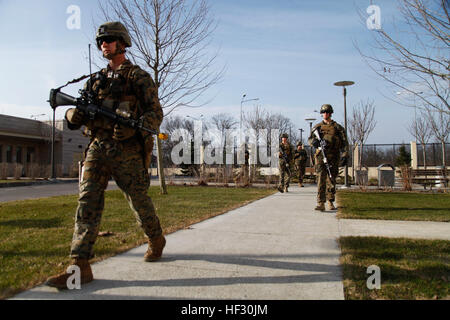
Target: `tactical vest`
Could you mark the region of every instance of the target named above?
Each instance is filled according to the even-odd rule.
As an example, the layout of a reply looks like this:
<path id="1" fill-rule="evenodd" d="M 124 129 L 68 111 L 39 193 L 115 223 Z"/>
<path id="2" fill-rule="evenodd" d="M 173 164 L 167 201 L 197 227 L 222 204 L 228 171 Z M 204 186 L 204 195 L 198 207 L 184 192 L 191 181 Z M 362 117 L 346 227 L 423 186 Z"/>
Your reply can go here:
<path id="1" fill-rule="evenodd" d="M 105 68 L 99 71 L 99 75 L 92 84 L 91 89 L 96 95 L 98 100 L 97 103 L 103 107 L 124 117 L 130 117 L 136 120 L 142 111 L 138 110 L 139 104 L 135 94 L 134 94 L 131 81 L 131 74 L 139 66 L 133 66 L 130 62 L 125 65 L 122 65 L 119 69 L 115 71 Z M 89 121 L 86 126 L 90 131 L 91 138 L 98 137 L 106 138 L 112 136 L 114 125 L 112 121 L 99 116 L 98 118 Z M 88 86 L 91 84 L 88 82 Z"/>
<path id="2" fill-rule="evenodd" d="M 289 143 L 285 145 L 286 144 L 280 143 L 279 147 L 280 151 L 280 152 L 285 153 L 286 157 L 288 161 L 291 161 L 292 157 L 292 152 L 291 145 Z M 281 159 L 283 159 L 283 156 L 278 157 Z"/>
<path id="3" fill-rule="evenodd" d="M 296 150 L 294 153 L 294 158 L 296 162 L 298 162 L 303 163 L 307 161 L 307 154 L 305 150 L 303 149 L 301 150 Z"/>
<path id="4" fill-rule="evenodd" d="M 327 124 L 323 122 L 320 124 L 320 130 L 323 138 L 327 143 L 327 151 L 334 151 L 338 152 L 343 146 L 342 145 L 341 132 L 339 131 L 338 124 L 334 121 L 333 121 L 329 124 Z"/>

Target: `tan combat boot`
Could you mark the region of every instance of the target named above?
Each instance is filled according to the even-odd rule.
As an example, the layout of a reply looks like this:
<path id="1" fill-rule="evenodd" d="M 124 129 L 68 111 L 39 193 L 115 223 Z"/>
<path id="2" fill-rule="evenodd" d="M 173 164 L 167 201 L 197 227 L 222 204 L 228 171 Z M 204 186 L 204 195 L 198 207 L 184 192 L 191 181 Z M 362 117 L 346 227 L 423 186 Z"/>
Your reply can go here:
<path id="1" fill-rule="evenodd" d="M 80 284 L 90 283 L 93 279 L 93 275 L 88 259 L 74 259 L 71 265 L 77 265 L 80 269 Z M 47 279 L 46 285 L 60 289 L 60 290 L 67 289 L 67 282 L 68 278 L 72 276 L 73 273 L 62 272 L 64 273 L 53 276 Z"/>
<path id="2" fill-rule="evenodd" d="M 299 187 L 303 187 L 305 186 L 301 183 L 299 183 Z"/>
<path id="3" fill-rule="evenodd" d="M 284 191 L 283 187 L 282 186 L 278 186 L 277 188 L 279 192 L 283 193 Z"/>
<path id="4" fill-rule="evenodd" d="M 331 200 L 329 200 L 328 203 L 329 210 L 336 210 L 336 208 Z"/>
<path id="5" fill-rule="evenodd" d="M 325 211 L 325 206 L 323 202 L 319 202 L 317 206 L 316 205 L 315 210 L 320 211 Z"/>
<path id="6" fill-rule="evenodd" d="M 162 255 L 162 253 L 166 243 L 165 237 L 162 235 L 158 237 L 148 241 L 149 245 L 148 249 L 145 255 L 144 256 L 144 260 L 147 262 L 151 262 L 159 260 Z"/>
<path id="7" fill-rule="evenodd" d="M 285 187 L 284 190 L 284 192 L 288 193 L 288 187 Z"/>

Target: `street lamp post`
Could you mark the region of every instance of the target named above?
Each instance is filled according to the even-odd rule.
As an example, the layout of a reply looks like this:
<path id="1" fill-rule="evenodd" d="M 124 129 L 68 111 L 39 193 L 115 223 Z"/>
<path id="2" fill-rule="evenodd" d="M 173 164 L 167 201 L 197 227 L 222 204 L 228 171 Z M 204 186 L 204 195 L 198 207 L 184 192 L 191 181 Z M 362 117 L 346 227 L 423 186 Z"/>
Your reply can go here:
<path id="1" fill-rule="evenodd" d="M 52 136 L 51 155 L 51 180 L 56 180 L 55 160 L 55 112 L 56 108 L 53 108 L 53 112 L 52 129 Z"/>
<path id="2" fill-rule="evenodd" d="M 309 122 L 310 130 L 310 135 L 311 137 L 312 130 L 312 126 L 313 122 L 317 119 L 316 118 L 312 118 L 312 117 L 310 118 L 305 118 L 305 121 Z M 310 165 L 311 169 L 313 165 L 312 149 L 311 145 L 310 147 Z"/>
<path id="3" fill-rule="evenodd" d="M 301 128 L 297 130 L 301 131 L 300 132 L 300 142 L 303 143 L 302 140 L 302 134 L 304 130 Z"/>
<path id="4" fill-rule="evenodd" d="M 305 118 L 306 121 L 309 122 L 310 128 L 310 134 L 311 136 L 312 128 L 312 123 L 317 119 L 315 118 Z"/>
<path id="5" fill-rule="evenodd" d="M 344 120 L 345 132 L 347 136 L 347 121 L 346 102 L 346 93 L 347 95 L 346 86 L 348 86 L 352 85 L 356 82 L 350 81 L 340 81 L 333 84 L 336 86 L 341 86 L 343 87 L 344 105 Z M 350 186 L 348 180 L 348 164 L 346 164 L 345 167 L 344 177 L 344 181 L 345 187 L 349 187 Z"/>
<path id="6" fill-rule="evenodd" d="M 259 100 L 259 98 L 249 99 L 245 100 L 246 95 L 245 93 L 242 97 L 240 105 L 240 131 L 242 131 L 242 107 L 243 103 L 251 101 L 255 101 Z"/>

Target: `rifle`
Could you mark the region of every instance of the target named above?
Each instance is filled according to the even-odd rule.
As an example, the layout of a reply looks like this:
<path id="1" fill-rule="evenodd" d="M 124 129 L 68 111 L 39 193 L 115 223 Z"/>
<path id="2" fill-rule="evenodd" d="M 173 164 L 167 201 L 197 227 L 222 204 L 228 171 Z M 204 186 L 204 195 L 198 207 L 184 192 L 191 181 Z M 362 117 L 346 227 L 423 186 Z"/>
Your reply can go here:
<path id="1" fill-rule="evenodd" d="M 159 139 L 164 140 L 168 139 L 168 135 L 164 133 L 159 133 L 155 130 L 145 127 L 142 119 L 138 120 L 133 119 L 129 113 L 123 112 L 119 114 L 110 110 L 101 107 L 95 104 L 93 96 L 91 92 L 84 90 L 80 90 L 81 96 L 76 98 L 60 91 L 60 88 L 50 90 L 50 96 L 48 101 L 53 109 L 57 108 L 59 106 L 71 105 L 76 107 L 80 111 L 89 116 L 91 120 L 98 116 L 104 117 L 118 124 L 135 129 L 141 130 L 157 136 Z"/>
<path id="2" fill-rule="evenodd" d="M 284 151 L 280 151 L 282 154 L 282 156 L 285 162 L 287 171 L 288 171 L 289 176 L 291 176 L 291 173 L 289 163 L 287 156 L 287 155 Z"/>
<path id="3" fill-rule="evenodd" d="M 332 183 L 334 184 L 334 180 L 331 173 L 330 166 L 327 160 L 326 154 L 325 153 L 325 149 L 326 143 L 324 139 L 321 136 L 319 132 L 319 128 L 316 128 L 313 133 L 315 135 L 319 142 L 319 146 L 318 149 L 321 150 L 322 155 L 323 157 L 323 161 L 326 167 L 328 174 L 329 177 Z"/>
<path id="4" fill-rule="evenodd" d="M 80 111 L 88 115 L 92 121 L 97 115 L 102 116 L 112 121 L 116 124 L 120 124 L 124 126 L 145 131 L 156 136 L 161 140 L 168 140 L 168 135 L 164 133 L 160 133 L 144 126 L 142 119 L 138 120 L 132 119 L 130 114 L 125 112 L 117 113 L 101 107 L 95 103 L 95 94 L 91 90 L 89 85 L 87 90 L 78 90 L 81 95 L 78 99 L 60 91 L 60 89 L 70 84 L 76 83 L 89 77 L 92 81 L 91 54 L 91 49 L 90 51 L 91 44 L 88 45 L 89 55 L 89 74 L 73 80 L 58 88 L 50 90 L 50 96 L 48 101 L 53 109 L 55 109 L 59 106 L 70 105 L 75 106 Z M 101 75 L 96 72 L 97 77 Z"/>

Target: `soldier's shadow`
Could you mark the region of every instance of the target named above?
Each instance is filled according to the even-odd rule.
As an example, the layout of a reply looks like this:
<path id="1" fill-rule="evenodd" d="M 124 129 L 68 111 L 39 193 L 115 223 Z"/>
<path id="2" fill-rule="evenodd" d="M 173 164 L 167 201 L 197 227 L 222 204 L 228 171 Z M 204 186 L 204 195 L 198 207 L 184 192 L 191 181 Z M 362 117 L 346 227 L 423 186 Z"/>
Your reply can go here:
<path id="1" fill-rule="evenodd" d="M 285 261 L 294 258 L 304 257 L 310 260 L 315 255 L 266 255 L 252 256 L 230 255 L 198 254 L 191 255 L 187 254 L 172 254 L 162 258 L 158 263 L 167 264 L 172 264 L 179 267 L 180 263 L 175 264 L 172 262 L 181 262 L 186 261 L 186 266 L 191 261 L 208 262 L 208 268 L 213 268 L 215 274 L 219 274 L 219 276 L 193 277 L 184 277 L 168 279 L 141 279 L 137 280 L 111 279 L 97 279 L 91 284 L 86 284 L 83 288 L 84 294 L 94 294 L 99 290 L 132 287 L 195 287 L 220 286 L 238 284 L 286 284 L 301 283 L 332 282 L 341 281 L 341 271 L 339 265 L 331 265 L 319 263 L 289 261 Z M 249 267 L 249 271 L 253 267 L 266 269 L 268 275 L 248 275 L 254 272 L 248 272 L 242 271 L 241 274 L 247 274 L 247 275 L 229 276 L 220 276 L 221 273 L 224 274 L 236 273 L 233 268 L 226 267 L 226 265 L 236 265 Z M 278 273 L 270 275 L 270 270 L 287 270 L 285 275 Z M 316 255 L 315 258 L 322 258 L 326 256 L 337 257 L 334 255 Z M 293 270 L 299 272 L 299 274 L 293 274 Z M 189 289 L 182 289 L 188 294 Z M 189 270 L 186 274 L 192 274 Z M 149 276 L 154 278 L 154 274 Z"/>

